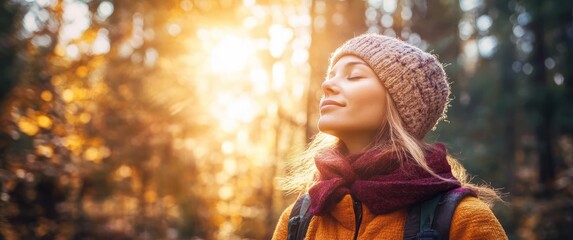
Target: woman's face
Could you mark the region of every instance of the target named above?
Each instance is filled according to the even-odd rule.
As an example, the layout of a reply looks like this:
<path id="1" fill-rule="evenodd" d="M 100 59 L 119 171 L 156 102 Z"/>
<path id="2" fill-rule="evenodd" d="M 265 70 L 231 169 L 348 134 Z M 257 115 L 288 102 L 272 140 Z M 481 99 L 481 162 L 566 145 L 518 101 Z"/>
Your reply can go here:
<path id="1" fill-rule="evenodd" d="M 356 56 L 346 55 L 339 59 L 328 74 L 327 78 L 322 84 L 322 90 L 324 95 L 320 103 L 320 117 L 318 123 L 319 130 L 323 132 L 337 137 L 343 140 L 347 138 L 351 139 L 357 137 L 366 136 L 371 138 L 375 136 L 385 119 L 386 115 L 386 91 L 381 82 L 371 68 L 362 60 Z"/>

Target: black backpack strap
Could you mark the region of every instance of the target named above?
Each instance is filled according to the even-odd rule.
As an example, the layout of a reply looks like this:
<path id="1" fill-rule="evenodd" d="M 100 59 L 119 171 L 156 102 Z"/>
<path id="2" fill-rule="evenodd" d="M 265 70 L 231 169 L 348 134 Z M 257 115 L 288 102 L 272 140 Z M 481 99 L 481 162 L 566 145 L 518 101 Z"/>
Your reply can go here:
<path id="1" fill-rule="evenodd" d="M 406 240 L 416 240 L 417 238 L 417 234 L 419 233 L 420 223 L 420 218 L 421 206 L 420 204 L 416 204 L 409 209 L 408 216 L 405 225 L 404 231 L 404 235 L 403 239 Z"/>
<path id="2" fill-rule="evenodd" d="M 446 193 L 441 193 L 430 199 L 418 204 L 414 205 L 409 211 L 404 230 L 404 240 L 434 240 L 439 238 L 439 232 L 432 228 L 434 221 L 435 211 L 438 205 L 441 201 L 442 197 Z"/>
<path id="3" fill-rule="evenodd" d="M 447 240 L 449 239 L 450 227 L 454 212 L 456 208 L 464 197 L 469 196 L 476 196 L 471 190 L 464 188 L 458 188 L 448 191 L 442 198 L 436 209 L 435 218 L 432 227 L 437 230 L 440 234 L 440 239 Z"/>
<path id="4" fill-rule="evenodd" d="M 309 211 L 311 200 L 309 194 L 305 194 L 299 198 L 295 203 L 291 211 L 289 219 L 288 228 L 288 235 L 287 240 L 302 240 L 305 238 L 308 227 L 311 219 L 313 215 Z"/>
<path id="5" fill-rule="evenodd" d="M 404 230 L 404 240 L 448 240 L 451 222 L 455 209 L 464 197 L 475 194 L 469 190 L 464 188 L 457 188 L 444 193 L 442 193 L 431 199 L 411 207 L 409 211 Z"/>

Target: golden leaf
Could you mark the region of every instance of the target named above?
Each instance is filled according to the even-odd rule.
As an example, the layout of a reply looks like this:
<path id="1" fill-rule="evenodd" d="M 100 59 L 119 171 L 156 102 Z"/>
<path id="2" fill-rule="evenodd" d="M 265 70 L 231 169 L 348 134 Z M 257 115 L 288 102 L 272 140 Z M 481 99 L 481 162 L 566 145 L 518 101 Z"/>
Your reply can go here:
<path id="1" fill-rule="evenodd" d="M 67 89 L 63 91 L 62 97 L 64 101 L 69 103 L 70 102 L 74 99 L 74 93 L 71 89 Z"/>
<path id="2" fill-rule="evenodd" d="M 83 78 L 87 76 L 89 71 L 89 69 L 85 66 L 81 66 L 76 69 L 76 73 L 78 77 Z"/>
<path id="3" fill-rule="evenodd" d="M 102 155 L 99 149 L 95 147 L 90 147 L 84 152 L 83 156 L 87 161 L 91 161 L 97 163 L 98 163 L 101 161 L 102 157 Z"/>
<path id="4" fill-rule="evenodd" d="M 19 129 L 24 133 L 30 136 L 32 136 L 38 133 L 39 129 L 39 128 L 34 121 L 32 121 L 28 118 L 27 118 L 24 117 L 19 119 L 17 124 L 18 124 Z"/>
<path id="5" fill-rule="evenodd" d="M 86 124 L 87 123 L 91 120 L 91 114 L 86 112 L 84 112 L 80 114 L 79 119 L 82 123 Z"/>
<path id="6" fill-rule="evenodd" d="M 49 91 L 43 91 L 41 94 L 41 99 L 47 102 L 48 102 L 52 101 L 53 97 L 53 94 Z"/>
<path id="7" fill-rule="evenodd" d="M 39 126 L 43 128 L 48 129 L 52 127 L 52 121 L 50 117 L 43 115 L 41 115 L 37 117 L 37 121 Z"/>
<path id="8" fill-rule="evenodd" d="M 150 203 L 154 203 L 156 201 L 157 197 L 157 196 L 156 192 L 152 190 L 148 190 L 147 192 L 146 190 L 144 197 L 146 202 Z"/>
<path id="9" fill-rule="evenodd" d="M 49 158 L 51 158 L 53 155 L 53 148 L 49 146 L 45 145 L 38 145 L 36 149 L 36 154 L 42 156 Z"/>
<path id="10" fill-rule="evenodd" d="M 130 177 L 132 173 L 132 169 L 128 166 L 126 165 L 122 165 L 117 169 L 116 173 L 119 177 L 124 178 Z"/>

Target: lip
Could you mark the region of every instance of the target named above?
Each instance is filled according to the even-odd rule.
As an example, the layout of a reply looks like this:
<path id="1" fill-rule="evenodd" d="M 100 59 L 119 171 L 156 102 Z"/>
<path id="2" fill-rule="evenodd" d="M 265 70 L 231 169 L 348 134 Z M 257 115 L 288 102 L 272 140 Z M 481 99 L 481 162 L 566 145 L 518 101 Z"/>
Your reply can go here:
<path id="1" fill-rule="evenodd" d="M 339 107 L 344 107 L 344 105 L 343 104 L 333 100 L 327 99 L 322 101 L 321 100 L 320 106 L 320 110 L 323 111 L 327 109 Z"/>

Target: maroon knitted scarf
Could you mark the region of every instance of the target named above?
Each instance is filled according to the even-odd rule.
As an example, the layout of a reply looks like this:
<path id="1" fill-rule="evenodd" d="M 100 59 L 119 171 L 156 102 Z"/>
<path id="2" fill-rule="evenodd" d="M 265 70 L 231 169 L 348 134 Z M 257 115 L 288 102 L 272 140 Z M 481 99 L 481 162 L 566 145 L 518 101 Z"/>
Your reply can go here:
<path id="1" fill-rule="evenodd" d="M 355 199 L 365 204 L 372 213 L 377 214 L 388 213 L 426 200 L 442 192 L 461 186 L 457 180 L 453 182 L 447 182 L 433 176 L 423 169 L 410 161 L 400 164 L 396 153 L 389 151 L 385 152 L 372 150 L 363 153 L 344 156 L 340 152 L 333 150 L 319 155 L 314 159 L 319 172 L 319 181 L 308 191 L 312 200 L 310 211 L 316 215 L 322 215 L 333 209 L 336 205 L 346 194 L 350 194 Z M 446 149 L 443 143 L 437 143 L 433 145 L 434 150 L 425 154 L 426 163 L 438 175 L 447 179 L 455 179 L 446 158 Z"/>

